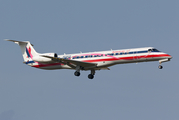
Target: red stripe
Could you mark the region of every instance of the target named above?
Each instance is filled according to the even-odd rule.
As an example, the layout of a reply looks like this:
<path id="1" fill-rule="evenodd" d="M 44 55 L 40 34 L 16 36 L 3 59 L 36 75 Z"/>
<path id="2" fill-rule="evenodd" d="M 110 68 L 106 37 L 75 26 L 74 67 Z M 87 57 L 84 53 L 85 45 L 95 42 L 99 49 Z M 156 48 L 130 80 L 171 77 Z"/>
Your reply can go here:
<path id="1" fill-rule="evenodd" d="M 131 60 L 143 58 L 149 58 L 164 57 L 171 57 L 171 56 L 167 54 L 164 54 L 160 55 L 146 55 L 148 56 L 144 55 L 142 56 L 138 56 L 124 57 L 118 57 L 120 58 L 114 57 L 106 59 L 102 59 L 90 60 L 83 60 L 83 62 L 96 62 L 109 61 L 124 60 Z M 40 68 L 41 67 L 45 67 L 59 65 L 63 65 L 65 64 L 58 63 L 54 63 L 52 64 L 42 64 L 31 66 L 33 67 Z"/>
<path id="2" fill-rule="evenodd" d="M 137 56 L 125 57 L 113 58 L 103 59 L 89 60 L 85 60 L 82 62 L 97 62 L 106 61 L 110 61 L 123 60 L 131 60 L 143 58 L 150 58 L 163 57 L 171 57 L 171 56 L 167 54 L 163 54 L 161 55 L 146 55 L 148 56 L 145 55 L 141 56 Z"/>

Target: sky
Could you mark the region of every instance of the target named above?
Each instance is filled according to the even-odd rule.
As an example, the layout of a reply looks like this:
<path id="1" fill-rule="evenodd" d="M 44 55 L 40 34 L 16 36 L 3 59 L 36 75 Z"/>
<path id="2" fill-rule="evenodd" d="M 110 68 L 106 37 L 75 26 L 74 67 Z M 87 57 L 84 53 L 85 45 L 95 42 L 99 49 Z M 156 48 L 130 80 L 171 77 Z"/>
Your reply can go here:
<path id="1" fill-rule="evenodd" d="M 1 0 L 0 3 L 0 67 L 0 120 L 94 120 L 151 120 L 179 120 L 178 110 L 179 112 L 179 66 L 178 62 L 179 28 L 179 1 L 177 0 L 97 0 L 42 0 Z M 51 71 L 32 68 L 23 64 L 23 58 L 19 46 L 13 43 L 3 40 L 8 39 L 24 41 L 30 41 L 38 53 L 54 52 L 58 54 L 64 54 L 99 51 L 144 47 L 155 47 L 161 51 L 172 55 L 173 59 L 169 62 L 163 63 L 163 70 L 158 70 L 158 61 L 143 63 L 123 64 L 110 67 L 111 70 L 105 70 L 97 71 L 93 80 L 89 80 L 87 76 L 91 71 L 81 71 L 80 77 L 74 76 L 74 70 L 53 70 Z"/>

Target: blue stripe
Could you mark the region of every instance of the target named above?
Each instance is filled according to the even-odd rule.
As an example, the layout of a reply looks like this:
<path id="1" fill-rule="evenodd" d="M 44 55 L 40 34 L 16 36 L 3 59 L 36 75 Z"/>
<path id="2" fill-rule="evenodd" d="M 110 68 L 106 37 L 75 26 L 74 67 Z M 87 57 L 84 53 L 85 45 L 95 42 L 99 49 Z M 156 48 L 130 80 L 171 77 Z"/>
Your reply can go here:
<path id="1" fill-rule="evenodd" d="M 26 52 L 28 57 L 31 57 L 27 49 L 26 47 Z"/>
<path id="2" fill-rule="evenodd" d="M 136 53 L 147 53 L 149 51 L 139 51 Z"/>
<path id="3" fill-rule="evenodd" d="M 135 52 L 129 52 L 129 54 L 133 54 Z"/>
<path id="4" fill-rule="evenodd" d="M 127 52 L 113 53 L 107 53 L 107 55 L 112 56 L 117 55 L 121 55 L 132 54 L 136 54 L 149 53 L 149 51 L 147 50 L 143 51 L 139 51 Z M 72 59 L 86 58 L 89 58 L 89 56 L 92 57 L 92 56 L 88 55 L 84 57 L 79 55 L 80 56 L 73 57 Z M 151 51 L 151 53 L 156 52 L 161 52 L 157 50 L 152 49 L 155 51 Z M 95 56 L 97 55 L 93 56 L 93 57 L 102 57 L 100 56 Z"/>
<path id="5" fill-rule="evenodd" d="M 36 63 L 33 61 L 30 61 L 26 62 L 26 64 L 32 63 Z"/>

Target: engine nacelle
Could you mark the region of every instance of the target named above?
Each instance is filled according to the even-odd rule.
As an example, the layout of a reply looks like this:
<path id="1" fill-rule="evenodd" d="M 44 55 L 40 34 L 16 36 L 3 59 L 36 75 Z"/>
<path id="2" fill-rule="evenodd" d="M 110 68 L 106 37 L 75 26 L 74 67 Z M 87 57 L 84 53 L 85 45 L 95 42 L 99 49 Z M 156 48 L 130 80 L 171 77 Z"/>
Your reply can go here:
<path id="1" fill-rule="evenodd" d="M 51 58 L 42 57 L 45 56 L 57 57 L 59 56 L 55 53 L 46 53 L 44 54 L 39 54 L 38 56 L 34 56 L 33 59 L 33 61 L 44 63 L 48 63 L 53 62 Z"/>
<path id="2" fill-rule="evenodd" d="M 42 56 L 49 56 L 53 57 L 57 57 L 59 56 L 55 53 L 45 53 L 41 54 L 38 55 Z"/>

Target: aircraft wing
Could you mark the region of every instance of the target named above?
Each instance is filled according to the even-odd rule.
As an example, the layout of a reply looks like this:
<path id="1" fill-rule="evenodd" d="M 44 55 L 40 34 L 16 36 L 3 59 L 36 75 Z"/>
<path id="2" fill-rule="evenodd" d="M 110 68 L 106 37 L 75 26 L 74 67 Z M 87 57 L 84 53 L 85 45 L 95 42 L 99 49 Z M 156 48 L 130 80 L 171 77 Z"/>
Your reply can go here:
<path id="1" fill-rule="evenodd" d="M 65 63 L 70 66 L 70 62 L 71 63 L 77 66 L 85 67 L 89 68 L 92 67 L 92 68 L 97 66 L 97 64 L 93 63 L 79 61 L 66 59 L 54 57 L 43 55 L 42 56 L 47 58 L 51 58 L 54 62 Z"/>

